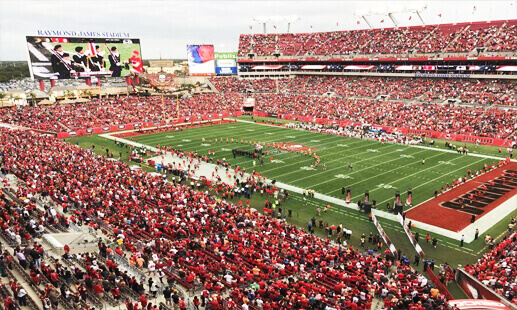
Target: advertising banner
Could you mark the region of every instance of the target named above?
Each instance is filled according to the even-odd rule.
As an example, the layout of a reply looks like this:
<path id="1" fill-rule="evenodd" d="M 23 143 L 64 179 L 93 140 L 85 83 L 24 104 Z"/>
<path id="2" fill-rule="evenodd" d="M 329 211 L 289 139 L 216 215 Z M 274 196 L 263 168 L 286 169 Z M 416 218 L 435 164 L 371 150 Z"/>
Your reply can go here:
<path id="1" fill-rule="evenodd" d="M 237 57 L 237 53 L 215 53 L 216 67 L 216 74 L 219 75 L 232 75 L 237 74 L 237 63 L 236 61 Z"/>
<path id="2" fill-rule="evenodd" d="M 214 45 L 187 45 L 187 54 L 189 73 L 190 76 L 211 76 L 215 75 L 215 64 Z"/>

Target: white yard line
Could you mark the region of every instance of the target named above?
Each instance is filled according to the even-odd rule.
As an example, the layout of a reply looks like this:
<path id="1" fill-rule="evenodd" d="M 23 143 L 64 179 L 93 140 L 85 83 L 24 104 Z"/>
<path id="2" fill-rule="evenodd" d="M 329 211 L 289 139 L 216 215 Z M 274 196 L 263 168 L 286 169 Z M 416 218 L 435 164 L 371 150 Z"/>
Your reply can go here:
<path id="1" fill-rule="evenodd" d="M 407 146 L 418 148 L 422 148 L 430 150 L 442 152 L 453 153 L 457 154 L 458 153 L 457 151 L 445 149 L 428 147 L 429 146 L 413 145 L 409 145 Z M 502 160 L 505 158 L 503 157 L 499 157 L 488 155 L 479 154 L 475 153 L 470 153 L 470 152 L 466 154 L 463 155 L 469 156 L 485 158 L 493 159 Z"/>
<path id="2" fill-rule="evenodd" d="M 392 173 L 397 170 L 398 170 L 404 167 L 398 167 L 384 172 L 380 174 L 375 175 L 366 179 L 361 179 L 363 180 L 347 185 L 350 186 L 355 185 L 371 179 L 376 178 L 380 176 L 388 173 Z M 429 169 L 436 168 L 433 166 L 430 167 L 423 170 L 419 170 L 418 172 L 408 175 L 406 177 L 397 179 L 397 181 L 403 179 L 407 178 L 407 177 L 412 176 L 416 174 L 420 174 L 420 173 Z M 426 158 L 428 159 L 443 155 L 444 154 L 439 154 Z M 369 191 L 370 193 L 376 190 L 380 189 L 381 188 L 376 188 Z M 421 161 L 416 161 L 408 165 L 412 165 L 417 163 Z M 354 197 L 352 199 L 358 198 L 358 197 L 362 196 L 362 194 Z M 329 194 L 337 191 L 338 190 L 333 190 L 335 191 L 329 192 Z M 370 167 L 374 167 L 385 163 L 383 163 Z"/>
<path id="3" fill-rule="evenodd" d="M 347 148 L 343 150 L 335 152 L 330 152 L 321 156 L 326 156 L 335 155 L 350 151 L 355 149 L 367 147 L 366 145 L 360 145 L 360 146 L 352 148 Z M 316 173 L 310 176 L 304 177 L 296 180 L 301 180 L 314 177 L 315 176 L 335 170 L 339 169 L 343 169 L 343 167 L 337 167 L 332 169 L 321 171 L 323 172 Z M 279 167 L 275 167 L 274 169 L 264 170 L 263 173 L 270 171 L 272 171 L 278 169 L 282 169 L 286 167 L 295 165 L 299 165 L 299 163 L 291 163 L 293 164 L 283 165 Z M 344 158 L 336 158 L 336 159 L 323 162 L 325 164 L 342 160 Z M 289 175 L 293 173 L 296 173 L 301 171 L 299 170 L 295 170 L 288 173 L 283 174 L 282 176 Z M 366 160 L 384 155 L 390 153 L 387 153 L 383 154 L 365 159 Z M 333 141 L 331 142 L 335 143 L 337 142 Z M 392 145 L 386 145 L 389 146 L 394 146 Z M 361 160 L 360 162 L 364 161 L 365 160 Z M 392 153 L 394 152 L 389 152 Z"/>
<path id="4" fill-rule="evenodd" d="M 439 152 L 457 153 L 457 151 L 439 148 L 435 148 L 426 146 L 416 145 L 409 145 L 399 144 L 397 145 L 419 148 L 423 148 Z M 299 129 L 287 128 L 285 127 L 267 124 L 257 123 L 249 121 L 241 120 L 237 120 L 237 122 L 249 123 L 264 126 L 276 127 L 280 127 L 286 129 L 302 131 L 306 131 L 307 130 Z M 501 160 L 505 158 L 503 157 L 499 157 L 474 153 L 468 153 L 467 156 L 481 157 Z M 355 138 L 344 137 L 342 138 L 356 139 L 358 138 Z M 517 159 L 513 159 L 513 161 L 517 161 Z M 340 137 L 342 136 L 335 135 L 335 136 Z M 328 134 L 326 133 L 320 133 L 323 134 Z"/>
<path id="5" fill-rule="evenodd" d="M 388 161 L 385 161 L 379 164 L 373 165 L 363 169 L 355 170 L 348 174 L 346 175 L 351 175 L 362 171 L 371 169 L 373 167 L 380 166 L 378 165 L 383 165 L 390 162 L 403 159 L 399 157 Z M 354 162 L 354 164 L 365 161 L 369 160 L 389 154 L 400 152 L 396 150 L 396 151 L 381 154 L 376 156 L 370 157 L 360 161 Z M 335 182 L 338 180 L 334 179 L 330 179 L 316 184 L 311 185 L 311 187 L 315 187 L 324 184 L 331 182 Z M 347 187 L 360 183 L 366 180 L 371 179 L 371 178 L 368 178 L 368 179 L 364 179 L 358 182 L 347 185 Z M 340 191 L 342 189 L 338 189 L 327 193 L 325 194 L 329 194 L 331 193 Z M 384 173 L 388 173 L 401 168 L 399 167 L 394 169 L 393 169 L 386 172 Z M 412 155 L 420 153 L 425 151 L 422 151 L 411 154 Z M 346 167 L 340 167 L 340 169 L 345 169 L 346 171 Z M 298 181 L 306 178 L 300 178 L 302 179 L 297 179 L 297 182 Z M 377 175 L 373 177 L 372 178 L 377 177 L 379 176 Z M 330 171 L 335 169 L 330 169 L 332 170 L 327 170 Z M 312 177 L 314 176 L 309 176 Z"/>
<path id="6" fill-rule="evenodd" d="M 441 178 L 446 175 L 448 175 L 455 172 L 459 170 L 465 170 L 465 167 L 461 167 L 448 173 L 443 174 L 439 177 L 432 179 L 431 180 L 424 183 L 422 183 L 414 187 L 411 189 L 415 189 L 420 187 L 424 185 L 435 181 Z M 422 172 L 436 167 L 430 167 L 425 169 L 398 179 L 395 181 L 397 182 L 406 178 L 411 177 Z M 390 200 L 392 199 L 388 199 L 378 203 L 381 204 Z M 484 160 L 485 159 L 481 159 L 481 160 L 475 162 L 473 165 L 478 163 Z M 380 189 L 381 188 L 378 188 L 371 190 L 370 193 L 376 190 Z M 462 158 L 460 157 L 456 158 L 451 160 L 452 161 Z"/>

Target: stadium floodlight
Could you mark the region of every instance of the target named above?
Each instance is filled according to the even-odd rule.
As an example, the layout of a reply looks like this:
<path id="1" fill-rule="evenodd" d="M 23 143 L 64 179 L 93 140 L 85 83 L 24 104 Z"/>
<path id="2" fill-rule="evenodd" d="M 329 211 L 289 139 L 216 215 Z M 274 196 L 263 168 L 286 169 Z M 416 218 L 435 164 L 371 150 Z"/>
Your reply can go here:
<path id="1" fill-rule="evenodd" d="M 258 16 L 253 19 L 253 20 L 258 23 L 263 25 L 263 31 L 265 35 L 267 32 L 266 25 L 269 20 L 269 18 L 264 16 Z"/>
<path id="2" fill-rule="evenodd" d="M 258 16 L 252 19 L 255 21 L 263 25 L 263 30 L 264 34 L 267 34 L 267 23 L 269 22 L 282 23 L 287 23 L 287 32 L 290 32 L 290 28 L 291 24 L 298 22 L 301 18 L 297 16 L 292 15 L 294 16 Z"/>
<path id="3" fill-rule="evenodd" d="M 290 28 L 292 23 L 293 24 L 301 20 L 299 16 L 287 16 L 286 15 L 285 20 L 287 23 L 287 33 L 290 33 Z"/>
<path id="4" fill-rule="evenodd" d="M 421 4 L 423 5 L 418 5 L 411 7 L 398 8 L 393 10 L 388 8 L 384 9 L 385 8 L 378 8 L 374 10 L 367 10 L 369 11 L 362 10 L 358 10 L 354 15 L 358 18 L 362 18 L 368 25 L 372 29 L 373 27 L 367 18 L 373 16 L 388 16 L 395 26 L 397 28 L 399 24 L 394 14 L 405 13 L 415 13 L 419 18 L 423 25 L 426 25 L 421 15 L 421 13 L 427 9 L 427 4 Z"/>

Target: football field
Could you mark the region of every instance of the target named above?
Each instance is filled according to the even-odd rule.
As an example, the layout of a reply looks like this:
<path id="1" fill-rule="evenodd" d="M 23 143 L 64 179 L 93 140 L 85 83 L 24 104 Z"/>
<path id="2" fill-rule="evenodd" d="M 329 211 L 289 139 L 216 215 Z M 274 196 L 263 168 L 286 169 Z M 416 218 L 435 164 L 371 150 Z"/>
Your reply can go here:
<path id="1" fill-rule="evenodd" d="M 454 178 L 465 174 L 468 168 L 480 169 L 483 164 L 496 161 L 497 151 L 480 147 L 476 150 L 493 158 L 444 152 L 443 140 L 438 148 L 427 148 L 397 145 L 317 133 L 261 124 L 235 122 L 225 124 L 190 128 L 185 130 L 134 136 L 130 140 L 150 146 L 167 145 L 202 154 L 215 150 L 215 157 L 245 167 L 248 173 L 253 169 L 264 173 L 268 179 L 275 179 L 283 183 L 305 189 L 313 189 L 318 193 L 342 199 L 341 186 L 351 187 L 353 202 L 364 199 L 364 190 L 369 190 L 371 200 L 376 200 L 378 209 L 385 210 L 387 200 L 392 204 L 395 192 L 399 190 L 404 201 L 408 187 L 413 190 L 413 206 L 432 197 L 435 189 L 441 188 L 446 182 L 450 183 Z M 354 232 L 348 244 L 359 247 L 361 233 L 375 232 L 376 228 L 361 211 L 311 197 L 303 204 L 302 195 L 295 192 L 281 205 L 285 209 L 292 209 L 294 215 L 287 221 L 305 229 L 312 216 L 329 224 L 342 224 Z M 428 258 L 434 258 L 437 263 L 447 262 L 452 265 L 472 263 L 489 248 L 481 239 L 459 248 L 459 242 L 445 235 L 438 235 L 439 245 L 436 249 L 426 242 L 420 243 Z M 253 144 L 241 144 L 240 139 L 249 141 L 293 143 L 297 145 L 309 147 L 322 158 L 319 168 L 311 167 L 314 159 L 301 153 L 281 151 L 270 146 L 263 148 L 271 153 L 265 159 L 263 167 L 257 160 L 254 168 L 252 158 L 240 156 L 233 159 L 232 149 L 253 151 Z M 73 143 L 85 148 L 96 146 L 94 150 L 98 155 L 104 155 L 108 149 L 130 164 L 136 164 L 127 160 L 131 148 L 114 144 L 113 140 L 97 135 L 68 138 L 68 143 Z M 413 257 L 416 253 L 399 223 L 385 218 L 380 218 L 385 231 L 397 248 Z M 503 236 L 511 216 L 517 216 L 515 211 L 509 216 L 491 226 L 487 233 L 499 239 Z M 258 194 L 251 196 L 251 206 L 262 212 L 264 200 L 269 198 Z M 329 212 L 316 215 L 316 208 L 325 205 L 331 205 Z M 413 230 L 423 236 L 429 232 L 417 226 Z M 322 228 L 317 228 L 315 233 L 320 236 L 327 236 Z M 157 171 L 151 166 L 140 164 L 146 171 Z M 457 287 L 453 293 L 460 297 L 465 297 Z M 226 144 L 226 138 L 240 141 Z M 230 201 L 238 203 L 243 197 L 237 197 Z M 348 167 L 351 162 L 353 166 L 352 172 Z M 214 141 L 222 138 L 223 143 Z"/>
<path id="2" fill-rule="evenodd" d="M 134 137 L 138 142 L 150 146 L 164 145 L 180 148 L 186 151 L 195 151 L 204 156 L 210 151 L 215 151 L 215 158 L 225 159 L 234 166 L 238 165 L 250 172 L 254 169 L 267 177 L 303 189 L 312 189 L 318 193 L 342 199 L 341 186 L 350 187 L 352 191 L 352 202 L 363 199 L 365 191 L 369 191 L 371 200 L 376 200 L 378 208 L 384 208 L 387 202 L 392 202 L 395 192 L 399 190 L 403 199 L 408 189 L 413 189 L 413 205 L 418 204 L 432 197 L 434 192 L 459 177 L 465 175 L 468 169 L 474 170 L 482 168 L 485 163 L 497 162 L 497 159 L 465 155 L 427 148 L 399 145 L 351 138 L 253 123 L 236 122 L 195 128 L 179 131 L 145 135 Z M 264 164 L 260 166 L 260 161 L 256 159 L 254 167 L 252 158 L 241 156 L 233 158 L 232 149 L 252 151 L 254 142 L 287 143 L 299 147 L 309 148 L 321 158 L 320 166 L 315 167 L 313 157 L 296 152 L 286 151 L 269 146 L 264 148 L 269 154 L 264 157 Z"/>

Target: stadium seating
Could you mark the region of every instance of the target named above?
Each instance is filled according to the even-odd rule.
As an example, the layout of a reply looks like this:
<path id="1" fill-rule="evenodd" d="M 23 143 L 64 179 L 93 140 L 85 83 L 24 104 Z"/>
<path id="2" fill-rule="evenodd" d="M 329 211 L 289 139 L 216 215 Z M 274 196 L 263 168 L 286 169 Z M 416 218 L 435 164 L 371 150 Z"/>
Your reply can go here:
<path id="1" fill-rule="evenodd" d="M 238 56 L 246 58 L 248 53 L 253 53 L 257 56 L 272 56 L 276 53 L 286 56 L 309 56 L 347 55 L 353 53 L 372 55 L 382 54 L 387 55 L 407 55 L 411 53 L 456 53 L 467 54 L 471 52 L 477 47 L 486 47 L 488 51 L 497 52 L 516 51 L 515 38 L 517 19 L 508 21 L 484 22 L 461 24 L 451 24 L 396 28 L 307 33 L 241 34 L 239 42 L 239 49 Z"/>
<path id="2" fill-rule="evenodd" d="M 515 292 L 515 281 L 516 277 L 515 272 L 517 261 L 516 252 L 517 254 L 517 234 L 513 233 L 512 235 L 506 238 L 500 243 L 494 246 L 490 245 L 492 249 L 481 257 L 475 265 L 466 265 L 465 270 L 469 273 L 477 278 L 484 284 L 495 290 L 499 295 L 504 297 L 515 304 L 517 301 L 517 296 Z M 486 240 L 486 242 L 490 244 L 495 242 L 491 240 Z M 512 220 L 512 226 L 515 224 L 514 220 Z"/>
<path id="3" fill-rule="evenodd" d="M 292 302 L 301 305 L 325 304 L 343 308 L 369 309 L 373 293 L 385 284 L 390 266 L 401 275 L 389 282 L 389 290 L 398 297 L 410 296 L 414 289 L 431 304 L 445 302 L 439 297 L 432 299 L 425 297 L 430 286 L 419 285 L 419 276 L 406 265 L 394 265 L 393 261 L 369 254 L 362 254 L 352 247 L 344 248 L 309 234 L 295 227 L 260 214 L 256 211 L 216 199 L 210 195 L 192 190 L 188 186 L 162 182 L 160 177 L 141 171 L 133 171 L 125 163 L 115 162 L 59 140 L 34 133 L 0 129 L 4 157 L 3 168 L 7 167 L 29 186 L 17 195 L 42 195 L 51 197 L 61 205 L 75 205 L 69 220 L 76 223 L 88 223 L 92 230 L 103 229 L 112 240 L 132 253 L 129 263 L 148 269 L 151 261 L 177 282 L 187 288 L 202 285 L 205 289 L 215 292 L 229 290 L 239 304 L 261 298 L 265 309 Z M 41 274 L 42 282 L 60 286 L 68 284 L 64 278 L 64 264 L 75 271 L 72 282 L 87 286 L 79 291 L 97 304 L 104 302 L 115 304 L 115 295 L 105 293 L 112 290 L 116 278 L 109 276 L 117 267 L 110 261 L 111 254 L 101 250 L 99 254 L 84 254 L 77 258 L 65 255 L 62 263 L 56 260 L 44 260 L 40 268 L 32 266 L 33 272 Z M 3 203 L 2 219 L 9 228 L 17 222 L 9 218 L 17 212 Z M 121 288 L 122 295 L 142 294 L 141 287 L 125 275 L 126 286 L 133 288 L 133 293 Z M 253 299 L 248 288 L 250 284 L 258 286 Z M 39 174 L 30 173 L 37 165 Z M 125 254 L 116 248 L 115 253 Z M 345 266 L 336 269 L 331 266 Z M 290 276 L 296 274 L 298 280 Z"/>
<path id="4" fill-rule="evenodd" d="M 219 94 L 202 94 L 179 100 L 180 116 L 188 117 L 240 110 L 246 97 L 253 96 L 256 102 L 255 110 L 267 113 L 300 115 L 395 127 L 416 128 L 448 133 L 465 134 L 495 138 L 508 138 L 516 129 L 517 112 L 513 110 L 486 109 L 482 107 L 461 107 L 433 103 L 444 103 L 446 99 L 453 99 L 470 104 L 485 105 L 516 105 L 515 96 L 516 82 L 504 80 L 461 80 L 427 79 L 374 78 L 358 77 L 327 77 L 309 76 L 289 79 L 264 79 L 248 80 L 233 78 L 217 78 L 211 79 L 212 84 L 219 90 Z M 59 132 L 79 129 L 157 120 L 177 116 L 176 102 L 168 98 L 163 105 L 161 98 L 124 96 L 119 98 L 95 99 L 88 103 L 75 105 L 57 105 L 45 107 L 17 107 L 0 109 L 0 121 L 46 131 Z M 332 93 L 338 96 L 320 96 L 326 93 Z"/>
<path id="5" fill-rule="evenodd" d="M 277 92 L 284 93 L 323 95 L 328 92 L 334 93 L 339 96 L 348 97 L 358 97 L 375 98 L 382 95 L 390 99 L 401 100 L 411 100 L 425 102 L 442 102 L 448 99 L 458 99 L 466 103 L 508 105 L 517 105 L 515 97 L 511 95 L 515 92 L 517 85 L 514 81 L 509 80 L 433 79 L 397 78 L 383 77 L 363 77 L 305 76 L 293 78 L 269 79 L 212 78 L 210 82 L 222 93 L 244 93 L 248 92 L 263 93 L 273 93 Z"/>

